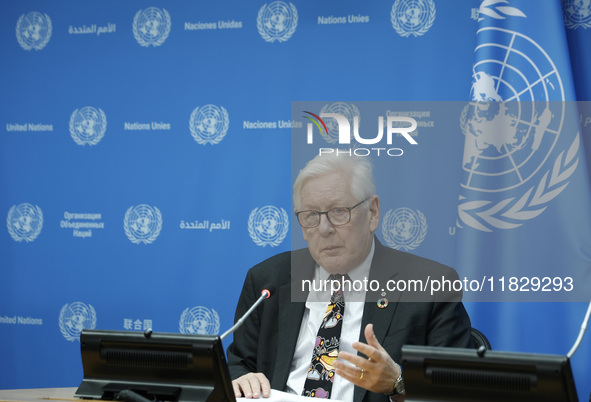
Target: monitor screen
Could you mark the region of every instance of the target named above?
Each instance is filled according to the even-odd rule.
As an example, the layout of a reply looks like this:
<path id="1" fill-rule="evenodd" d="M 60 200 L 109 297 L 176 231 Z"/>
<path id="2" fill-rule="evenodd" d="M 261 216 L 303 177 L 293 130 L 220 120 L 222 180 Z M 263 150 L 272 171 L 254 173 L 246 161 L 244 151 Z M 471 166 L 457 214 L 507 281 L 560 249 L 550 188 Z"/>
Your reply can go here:
<path id="1" fill-rule="evenodd" d="M 124 390 L 130 390 L 151 400 L 182 402 L 187 401 L 203 401 L 212 402 L 235 401 L 227 364 L 219 336 L 208 336 L 162 333 L 97 330 L 83 330 L 80 339 L 84 378 L 74 396 L 81 398 L 114 400 L 118 393 Z"/>
<path id="2" fill-rule="evenodd" d="M 406 401 L 481 401 L 526 402 L 530 401 L 543 402 L 578 401 L 575 385 L 570 363 L 566 356 L 507 352 L 484 350 L 404 345 L 402 349 L 401 363 L 406 392 Z"/>

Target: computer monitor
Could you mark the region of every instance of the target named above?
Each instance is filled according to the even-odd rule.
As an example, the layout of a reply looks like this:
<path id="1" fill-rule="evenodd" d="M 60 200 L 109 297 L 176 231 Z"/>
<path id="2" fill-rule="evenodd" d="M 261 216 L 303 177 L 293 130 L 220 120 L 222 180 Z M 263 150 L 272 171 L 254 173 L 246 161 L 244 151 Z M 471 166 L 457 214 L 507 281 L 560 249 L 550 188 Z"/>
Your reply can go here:
<path id="1" fill-rule="evenodd" d="M 80 398 L 113 400 L 122 390 L 130 390 L 151 400 L 182 402 L 188 401 L 209 402 L 236 402 L 220 336 L 208 336 L 162 333 L 101 330 L 88 330 L 84 329 L 80 337 L 84 379 L 74 395 Z"/>
<path id="2" fill-rule="evenodd" d="M 401 362 L 406 391 L 406 401 L 451 401 L 460 402 L 464 401 L 543 402 L 577 402 L 578 398 L 569 359 L 565 356 L 494 351 L 484 350 L 404 345 L 402 349 Z"/>

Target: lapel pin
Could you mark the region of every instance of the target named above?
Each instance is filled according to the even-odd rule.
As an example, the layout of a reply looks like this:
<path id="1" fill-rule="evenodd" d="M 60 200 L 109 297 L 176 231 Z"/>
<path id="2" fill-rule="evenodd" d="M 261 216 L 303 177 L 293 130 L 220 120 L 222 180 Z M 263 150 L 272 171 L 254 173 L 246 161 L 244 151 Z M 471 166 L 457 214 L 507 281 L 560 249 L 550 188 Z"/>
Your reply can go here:
<path id="1" fill-rule="evenodd" d="M 377 301 L 377 306 L 381 309 L 383 309 L 387 307 L 389 303 L 387 299 L 384 297 Z"/>

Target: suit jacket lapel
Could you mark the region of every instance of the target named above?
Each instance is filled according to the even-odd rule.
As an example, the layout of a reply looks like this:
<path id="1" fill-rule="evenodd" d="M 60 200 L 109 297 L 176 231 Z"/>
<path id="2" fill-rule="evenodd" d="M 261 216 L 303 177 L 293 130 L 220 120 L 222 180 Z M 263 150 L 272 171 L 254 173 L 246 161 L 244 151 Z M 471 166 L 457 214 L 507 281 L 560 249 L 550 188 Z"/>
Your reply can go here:
<path id="1" fill-rule="evenodd" d="M 388 281 L 396 278 L 399 272 L 399 267 L 395 266 L 393 261 L 388 260 L 384 252 L 384 246 L 376 239 L 376 245 L 371 267 L 369 281 L 378 281 L 381 287 L 378 291 L 374 292 L 369 291 L 366 295 L 366 304 L 364 310 L 360 339 L 365 342 L 364 330 L 368 323 L 374 323 L 374 332 L 378 341 L 382 343 L 392 323 L 394 314 L 398 306 L 398 302 L 401 296 L 401 292 L 397 291 L 389 291 L 385 288 Z M 383 298 L 389 302 L 386 308 L 379 308 L 377 302 Z"/>
<path id="2" fill-rule="evenodd" d="M 279 288 L 278 295 L 279 300 L 278 337 L 278 352 L 276 357 L 275 370 L 271 386 L 275 389 L 284 390 L 289 374 L 302 319 L 305 309 L 305 302 L 291 302 L 290 284 L 286 284 Z"/>
<path id="3" fill-rule="evenodd" d="M 364 333 L 366 327 L 369 323 L 373 323 L 374 333 L 378 341 L 382 345 L 391 325 L 394 325 L 394 315 L 397 309 L 401 293 L 399 292 L 388 292 L 386 289 L 384 297 L 381 288 L 379 292 L 367 292 L 359 338 L 361 342 L 367 343 Z M 387 281 L 395 277 L 398 273 L 398 269 L 393 267 L 393 261 L 387 261 L 383 252 L 383 247 L 376 237 L 375 244 L 375 250 L 372 262 L 369 281 L 378 280 L 381 286 L 385 286 Z M 358 402 L 362 401 L 367 391 L 363 388 L 355 386 L 353 402 Z M 388 306 L 384 308 L 378 307 L 377 300 L 383 297 L 388 299 Z"/>
<path id="4" fill-rule="evenodd" d="M 305 310 L 305 301 L 292 301 L 292 292 L 301 285 L 301 279 L 311 279 L 313 274 L 315 263 L 307 249 L 292 253 L 290 279 L 279 287 L 278 294 L 278 347 L 275 366 L 275 374 L 273 378 L 271 386 L 275 389 L 284 390 L 288 378 L 301 324 Z M 298 300 L 305 300 L 307 296 L 301 293 L 294 294 L 294 298 Z"/>

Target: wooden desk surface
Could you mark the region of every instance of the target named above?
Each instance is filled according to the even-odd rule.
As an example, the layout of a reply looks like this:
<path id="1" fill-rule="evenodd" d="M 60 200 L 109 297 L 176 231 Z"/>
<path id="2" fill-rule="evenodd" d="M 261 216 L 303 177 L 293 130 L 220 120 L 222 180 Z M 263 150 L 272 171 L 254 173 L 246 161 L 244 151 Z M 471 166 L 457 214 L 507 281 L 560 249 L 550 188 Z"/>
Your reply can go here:
<path id="1" fill-rule="evenodd" d="M 39 402 L 60 401 L 69 402 L 74 401 L 79 402 L 84 400 L 73 397 L 77 387 L 73 387 L 71 388 L 49 388 L 27 389 L 0 390 L 0 402 Z"/>

